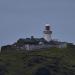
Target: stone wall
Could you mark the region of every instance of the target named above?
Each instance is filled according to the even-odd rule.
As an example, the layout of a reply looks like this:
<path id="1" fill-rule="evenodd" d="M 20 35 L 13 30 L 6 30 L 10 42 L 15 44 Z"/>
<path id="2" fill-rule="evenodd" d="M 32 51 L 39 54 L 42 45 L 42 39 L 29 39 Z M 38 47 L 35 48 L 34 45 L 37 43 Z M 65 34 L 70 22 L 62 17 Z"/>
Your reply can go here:
<path id="1" fill-rule="evenodd" d="M 25 49 L 28 50 L 33 50 L 37 49 L 35 50 L 39 49 L 43 49 L 52 47 L 52 45 L 45 45 L 47 44 L 43 45 L 31 45 L 27 44 L 26 46 L 25 44 Z"/>

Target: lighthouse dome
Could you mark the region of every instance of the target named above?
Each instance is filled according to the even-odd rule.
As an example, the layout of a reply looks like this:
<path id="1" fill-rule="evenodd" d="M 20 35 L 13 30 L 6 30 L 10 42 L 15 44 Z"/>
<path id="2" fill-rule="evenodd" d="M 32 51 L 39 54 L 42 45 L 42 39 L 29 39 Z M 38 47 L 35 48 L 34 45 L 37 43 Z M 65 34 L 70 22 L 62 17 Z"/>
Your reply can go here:
<path id="1" fill-rule="evenodd" d="M 50 24 L 45 24 L 45 26 L 50 26 Z"/>

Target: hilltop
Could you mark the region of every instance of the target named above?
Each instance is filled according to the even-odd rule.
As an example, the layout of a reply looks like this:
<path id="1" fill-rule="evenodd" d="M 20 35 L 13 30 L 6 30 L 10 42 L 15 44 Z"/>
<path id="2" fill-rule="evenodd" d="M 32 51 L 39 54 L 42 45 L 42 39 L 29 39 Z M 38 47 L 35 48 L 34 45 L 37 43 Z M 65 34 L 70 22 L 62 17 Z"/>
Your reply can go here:
<path id="1" fill-rule="evenodd" d="M 43 38 L 36 38 L 32 36 L 30 37 L 32 38 L 24 38 L 24 39 L 22 38 L 18 40 L 16 41 L 18 42 L 16 42 L 11 45 L 2 46 L 1 48 L 0 59 L 0 75 L 75 75 L 75 45 L 73 43 L 61 42 L 56 40 L 52 40 L 51 35 L 52 33 L 51 28 L 48 23 L 47 25 L 46 23 L 45 27 L 44 32 L 43 30 L 44 36 Z"/>
<path id="2" fill-rule="evenodd" d="M 4 52 L 0 53 L 0 75 L 75 75 L 75 48 L 70 47 L 68 48 L 61 48 L 63 49 L 57 48 L 53 48 L 40 50 L 36 51 L 38 50 L 30 51 L 16 51 L 16 50 L 12 52 Z"/>

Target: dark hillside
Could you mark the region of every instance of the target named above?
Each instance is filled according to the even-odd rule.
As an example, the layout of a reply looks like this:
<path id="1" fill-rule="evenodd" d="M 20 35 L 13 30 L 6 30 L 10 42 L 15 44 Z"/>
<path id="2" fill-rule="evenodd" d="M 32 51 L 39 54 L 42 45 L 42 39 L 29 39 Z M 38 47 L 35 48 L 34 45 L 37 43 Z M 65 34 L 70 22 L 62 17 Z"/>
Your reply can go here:
<path id="1" fill-rule="evenodd" d="M 0 53 L 0 75 L 75 75 L 75 49 L 73 48 L 66 48 L 62 49 L 56 48 L 50 48 L 50 49 L 35 51 L 23 51 L 25 52 L 21 51 L 17 51 L 16 53 L 15 49 L 13 52 L 4 52 Z"/>

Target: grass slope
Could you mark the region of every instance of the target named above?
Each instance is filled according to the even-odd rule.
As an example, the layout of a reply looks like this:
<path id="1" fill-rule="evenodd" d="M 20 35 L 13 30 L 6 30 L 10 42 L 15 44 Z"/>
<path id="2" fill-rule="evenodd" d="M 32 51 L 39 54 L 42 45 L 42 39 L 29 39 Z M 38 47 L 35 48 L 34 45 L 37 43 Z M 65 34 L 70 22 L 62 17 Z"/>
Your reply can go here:
<path id="1" fill-rule="evenodd" d="M 60 48 L 51 48 L 49 49 L 42 50 L 36 51 L 29 51 L 21 52 L 23 51 L 12 52 L 8 53 L 10 52 L 4 53 L 0 53 L 0 75 L 75 75 L 75 50 L 71 48 L 67 49 L 69 48 L 58 49 Z"/>

